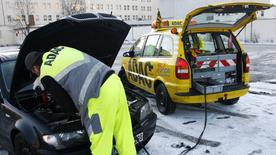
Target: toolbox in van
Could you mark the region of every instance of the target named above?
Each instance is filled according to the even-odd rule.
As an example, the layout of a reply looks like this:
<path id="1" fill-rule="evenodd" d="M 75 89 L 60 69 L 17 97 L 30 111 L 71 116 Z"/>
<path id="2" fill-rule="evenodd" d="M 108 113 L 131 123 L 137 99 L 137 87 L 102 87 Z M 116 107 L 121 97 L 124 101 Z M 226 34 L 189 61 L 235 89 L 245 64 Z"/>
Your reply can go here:
<path id="1" fill-rule="evenodd" d="M 206 87 L 206 94 L 222 92 L 223 90 L 224 85 L 235 84 L 236 78 L 236 71 L 237 71 L 236 67 L 236 63 L 237 55 L 235 54 L 222 54 L 218 55 L 211 55 L 197 56 L 194 60 L 192 69 L 193 77 L 193 88 L 194 88 L 201 93 L 204 94 L 204 87 Z"/>

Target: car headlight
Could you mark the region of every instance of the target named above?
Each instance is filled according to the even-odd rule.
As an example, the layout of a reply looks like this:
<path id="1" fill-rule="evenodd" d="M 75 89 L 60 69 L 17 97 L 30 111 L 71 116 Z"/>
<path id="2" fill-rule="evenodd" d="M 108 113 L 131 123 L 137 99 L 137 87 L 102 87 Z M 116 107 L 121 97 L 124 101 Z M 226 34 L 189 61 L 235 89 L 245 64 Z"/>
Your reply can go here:
<path id="1" fill-rule="evenodd" d="M 62 149 L 77 142 L 81 142 L 85 141 L 86 137 L 86 132 L 83 130 L 79 130 L 77 131 L 76 131 L 68 133 L 61 133 L 49 135 L 44 135 L 42 138 L 44 142 L 55 147 L 57 149 Z"/>
<path id="2" fill-rule="evenodd" d="M 152 111 L 150 104 L 147 102 L 140 110 L 140 120 L 144 120 Z"/>

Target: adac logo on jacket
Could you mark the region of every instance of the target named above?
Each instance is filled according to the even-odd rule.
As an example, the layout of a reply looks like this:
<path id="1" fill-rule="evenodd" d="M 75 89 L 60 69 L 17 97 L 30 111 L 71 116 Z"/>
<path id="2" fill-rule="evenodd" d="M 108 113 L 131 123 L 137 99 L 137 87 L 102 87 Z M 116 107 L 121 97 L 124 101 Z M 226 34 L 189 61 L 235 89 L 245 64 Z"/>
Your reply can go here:
<path id="1" fill-rule="evenodd" d="M 58 47 L 54 48 L 49 51 L 51 53 L 47 55 L 46 60 L 44 63 L 44 65 L 52 66 L 52 63 L 56 58 L 59 54 L 60 51 L 64 49 L 64 47 Z"/>

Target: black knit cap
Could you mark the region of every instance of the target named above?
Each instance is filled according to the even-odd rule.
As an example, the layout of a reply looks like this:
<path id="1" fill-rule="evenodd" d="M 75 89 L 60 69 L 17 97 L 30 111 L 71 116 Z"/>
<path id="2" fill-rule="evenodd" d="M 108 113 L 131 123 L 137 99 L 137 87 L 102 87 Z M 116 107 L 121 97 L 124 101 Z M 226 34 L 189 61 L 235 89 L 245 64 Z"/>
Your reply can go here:
<path id="1" fill-rule="evenodd" d="M 26 56 L 25 61 L 25 65 L 28 70 L 31 71 L 33 66 L 36 65 L 40 66 L 42 62 L 42 54 L 39 52 L 31 52 Z"/>

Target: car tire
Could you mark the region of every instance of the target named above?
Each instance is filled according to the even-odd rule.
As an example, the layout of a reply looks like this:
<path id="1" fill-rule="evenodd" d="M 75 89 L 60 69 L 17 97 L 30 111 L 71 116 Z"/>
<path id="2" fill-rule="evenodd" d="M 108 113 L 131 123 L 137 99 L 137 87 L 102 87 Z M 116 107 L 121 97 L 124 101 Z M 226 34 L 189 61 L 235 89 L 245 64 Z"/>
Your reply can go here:
<path id="1" fill-rule="evenodd" d="M 30 146 L 27 141 L 23 138 L 23 137 L 20 133 L 16 135 L 14 139 L 14 154 L 17 155 L 35 155 L 35 154 L 32 150 Z"/>
<path id="2" fill-rule="evenodd" d="M 163 115 L 167 115 L 170 114 L 174 112 L 176 107 L 175 103 L 172 102 L 170 98 L 166 88 L 164 84 L 160 84 L 157 86 L 156 93 L 156 101 L 157 107 L 160 113 L 165 114 Z"/>
<path id="3" fill-rule="evenodd" d="M 125 70 L 123 68 L 119 71 L 118 75 L 120 78 L 124 86 L 126 86 L 130 88 L 134 88 L 134 85 L 130 84 L 132 83 L 129 83 L 125 73 Z"/>
<path id="4" fill-rule="evenodd" d="M 238 98 L 230 99 L 223 101 L 219 102 L 222 104 L 227 105 L 233 105 L 237 103 L 238 103 L 239 99 L 239 96 Z"/>

